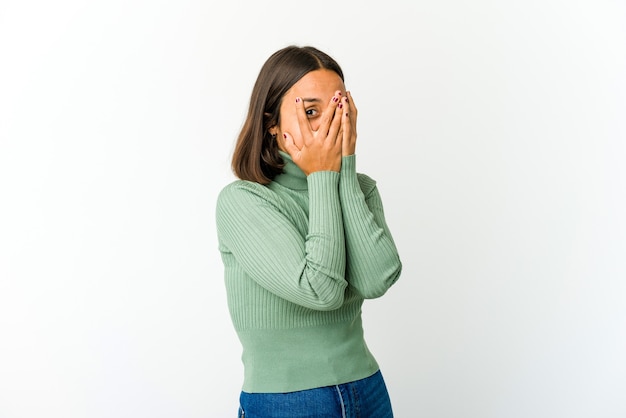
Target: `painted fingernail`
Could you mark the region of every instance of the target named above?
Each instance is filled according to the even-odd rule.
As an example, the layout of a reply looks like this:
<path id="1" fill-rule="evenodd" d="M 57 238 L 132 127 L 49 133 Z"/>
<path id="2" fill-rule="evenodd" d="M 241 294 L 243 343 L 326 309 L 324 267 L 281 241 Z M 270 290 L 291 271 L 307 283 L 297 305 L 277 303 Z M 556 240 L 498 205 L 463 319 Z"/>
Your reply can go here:
<path id="1" fill-rule="evenodd" d="M 338 98 L 337 97 L 333 97 L 332 101 L 333 99 L 333 102 L 337 102 L 338 100 Z"/>
<path id="2" fill-rule="evenodd" d="M 341 109 L 343 106 L 343 104 L 341 103 L 339 103 L 338 107 Z"/>
<path id="3" fill-rule="evenodd" d="M 297 97 L 296 99 L 296 103 L 299 103 L 301 99 L 299 98 L 301 97 Z"/>
<path id="4" fill-rule="evenodd" d="M 287 137 L 287 135 L 285 134 L 283 134 L 284 139 L 288 138 Z"/>

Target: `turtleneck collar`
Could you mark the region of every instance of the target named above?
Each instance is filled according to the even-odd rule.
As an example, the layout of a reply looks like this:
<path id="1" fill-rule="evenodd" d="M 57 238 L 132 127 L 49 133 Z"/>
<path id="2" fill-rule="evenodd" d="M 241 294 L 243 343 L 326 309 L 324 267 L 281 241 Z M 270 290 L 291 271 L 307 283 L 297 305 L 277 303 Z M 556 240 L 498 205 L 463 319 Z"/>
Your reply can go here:
<path id="1" fill-rule="evenodd" d="M 285 187 L 295 190 L 308 190 L 307 176 L 293 161 L 290 155 L 280 150 L 279 152 L 285 163 L 282 174 L 277 175 L 274 179 L 274 181 Z"/>

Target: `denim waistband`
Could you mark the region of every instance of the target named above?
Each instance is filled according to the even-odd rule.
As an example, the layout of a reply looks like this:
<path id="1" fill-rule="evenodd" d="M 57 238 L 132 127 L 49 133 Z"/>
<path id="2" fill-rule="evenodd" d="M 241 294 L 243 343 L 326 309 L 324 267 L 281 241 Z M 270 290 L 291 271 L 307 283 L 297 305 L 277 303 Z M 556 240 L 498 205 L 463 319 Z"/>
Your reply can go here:
<path id="1" fill-rule="evenodd" d="M 241 392 L 240 399 L 239 418 L 245 418 L 376 418 L 392 418 L 393 416 L 389 395 L 382 374 L 378 371 L 370 377 L 342 384 L 286 393 L 253 393 Z"/>

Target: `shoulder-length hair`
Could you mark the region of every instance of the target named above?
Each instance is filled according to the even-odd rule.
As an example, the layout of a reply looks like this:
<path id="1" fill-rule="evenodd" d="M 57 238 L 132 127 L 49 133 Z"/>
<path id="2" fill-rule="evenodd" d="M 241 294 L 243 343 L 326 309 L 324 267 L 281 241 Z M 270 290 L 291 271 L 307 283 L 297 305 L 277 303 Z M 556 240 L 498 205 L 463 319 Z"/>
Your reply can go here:
<path id="1" fill-rule="evenodd" d="M 271 55 L 262 67 L 252 91 L 248 113 L 236 143 L 232 160 L 232 169 L 236 176 L 243 180 L 248 180 L 264 184 L 271 182 L 277 175 L 281 173 L 284 166 L 284 162 L 278 151 L 277 139 L 268 132 L 270 128 L 280 123 L 279 114 L 282 98 L 289 89 L 305 75 L 313 70 L 326 69 L 336 72 L 344 81 L 343 73 L 337 62 L 327 54 L 311 46 L 298 47 L 292 45 L 277 51 Z"/>

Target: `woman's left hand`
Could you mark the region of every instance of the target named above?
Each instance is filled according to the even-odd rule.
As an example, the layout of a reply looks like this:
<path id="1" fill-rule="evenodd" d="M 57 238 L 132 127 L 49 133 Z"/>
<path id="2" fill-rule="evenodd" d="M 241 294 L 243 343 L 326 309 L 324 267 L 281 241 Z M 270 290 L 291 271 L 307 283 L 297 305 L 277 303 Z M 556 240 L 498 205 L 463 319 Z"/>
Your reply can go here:
<path id="1" fill-rule="evenodd" d="M 355 154 L 357 134 L 356 129 L 356 124 L 358 112 L 351 94 L 348 90 L 345 95 L 347 96 L 342 98 L 343 108 L 343 112 L 341 125 L 342 135 L 342 156 L 347 156 Z"/>

